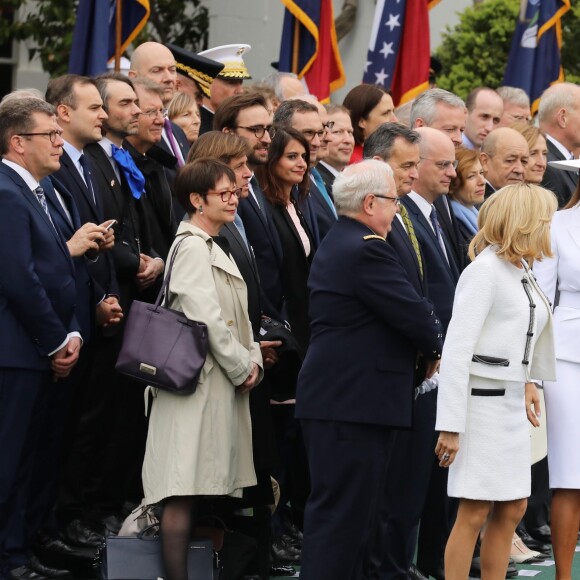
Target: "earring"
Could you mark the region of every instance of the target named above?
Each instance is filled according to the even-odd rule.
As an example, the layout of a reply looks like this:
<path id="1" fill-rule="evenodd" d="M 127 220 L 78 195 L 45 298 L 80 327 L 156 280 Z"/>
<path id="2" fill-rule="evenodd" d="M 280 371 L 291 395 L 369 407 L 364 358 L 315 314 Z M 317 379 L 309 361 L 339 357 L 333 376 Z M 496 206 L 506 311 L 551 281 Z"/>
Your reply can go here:
<path id="1" fill-rule="evenodd" d="M 201 216 L 202 214 L 203 216 L 204 211 L 203 213 L 203 207 L 201 204 L 198 209 L 198 210 Z"/>

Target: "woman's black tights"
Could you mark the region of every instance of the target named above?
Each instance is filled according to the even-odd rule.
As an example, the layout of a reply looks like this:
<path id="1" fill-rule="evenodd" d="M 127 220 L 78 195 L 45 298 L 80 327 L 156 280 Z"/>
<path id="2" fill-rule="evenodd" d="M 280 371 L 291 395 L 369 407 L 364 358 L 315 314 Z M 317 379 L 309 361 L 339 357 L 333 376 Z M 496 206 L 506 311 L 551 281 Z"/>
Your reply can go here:
<path id="1" fill-rule="evenodd" d="M 164 580 L 188 580 L 187 567 L 188 548 L 192 529 L 192 523 L 195 519 L 199 506 L 200 498 L 192 496 L 176 497 L 167 498 L 164 502 L 160 528 L 161 533 L 162 555 L 165 572 Z"/>

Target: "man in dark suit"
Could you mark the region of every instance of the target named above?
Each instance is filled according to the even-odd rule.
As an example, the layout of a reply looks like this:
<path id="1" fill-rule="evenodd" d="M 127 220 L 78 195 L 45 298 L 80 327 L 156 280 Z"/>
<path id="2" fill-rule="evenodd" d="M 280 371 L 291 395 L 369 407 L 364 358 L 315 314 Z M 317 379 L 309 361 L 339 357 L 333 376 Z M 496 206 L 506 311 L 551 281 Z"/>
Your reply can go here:
<path id="1" fill-rule="evenodd" d="M 308 224 L 314 236 L 318 233 L 318 239 L 314 240 L 316 246 L 326 235 L 332 226 L 336 223 L 337 215 L 333 202 L 316 167 L 320 150 L 325 142 L 327 129 L 325 128 L 317 106 L 309 102 L 299 99 L 292 99 L 283 102 L 277 110 L 274 116 L 274 125 L 288 126 L 301 132 L 310 143 L 310 156 L 309 160 L 311 181 L 309 196 L 302 204 L 309 206 L 303 209 L 303 215 L 308 222 L 308 213 L 314 213 L 314 223 Z"/>
<path id="2" fill-rule="evenodd" d="M 447 471 L 439 467 L 433 451 L 436 440 L 435 425 L 437 389 L 428 390 L 420 386 L 414 406 L 414 424 L 411 430 L 398 432 L 394 439 L 389 467 L 397 476 L 387 480 L 384 509 L 387 519 L 382 547 L 383 558 L 378 577 L 382 580 L 404 577 L 408 572 L 417 547 L 417 567 L 423 572 L 441 579 L 444 549 L 452 524 L 453 509 L 449 506 L 446 489 Z M 451 140 L 440 131 L 424 127 L 416 130 L 421 136 L 418 175 L 412 190 L 402 201 L 412 222 L 424 259 L 427 292 L 445 332 L 451 316 L 455 288 L 459 275 L 451 244 L 439 222 L 435 201 L 448 193 L 451 180 L 454 176 L 455 149 Z M 418 543 L 417 532 L 421 521 Z"/>
<path id="3" fill-rule="evenodd" d="M 413 185 L 418 176 L 417 168 L 420 162 L 420 156 L 419 147 L 420 137 L 418 133 L 398 123 L 384 123 L 377 128 L 365 141 L 363 153 L 364 158 L 378 159 L 387 162 L 392 169 L 398 197 L 402 198 L 412 191 Z M 425 280 L 425 268 L 424 261 L 413 225 L 408 214 L 406 207 L 402 206 L 399 213 L 393 221 L 388 237 L 389 242 L 397 254 L 408 275 L 410 281 L 420 295 L 427 296 L 427 286 Z"/>
<path id="4" fill-rule="evenodd" d="M 466 111 L 465 104 L 460 97 L 450 92 L 437 88 L 426 90 L 413 103 L 410 116 L 410 124 L 412 128 L 429 127 L 445 133 L 452 141 L 456 148 L 462 146 L 462 138 L 466 124 Z M 446 196 L 442 196 L 434 202 L 438 212 L 440 224 L 447 236 L 457 265 L 462 272 L 468 262 L 465 245 L 462 243 L 458 224 L 454 214 L 450 209 Z"/>
<path id="5" fill-rule="evenodd" d="M 328 126 L 326 134 L 327 147 L 328 152 L 325 158 L 318 161 L 316 168 L 321 176 L 329 194 L 332 195 L 332 187 L 335 177 L 348 165 L 354 146 L 354 141 L 352 123 L 348 109 L 340 105 L 330 103 L 325 105 Z"/>
<path id="6" fill-rule="evenodd" d="M 31 479 L 36 467 L 37 454 L 43 452 L 44 439 L 52 430 L 52 418 L 46 414 L 52 398 L 59 389 L 59 380 L 67 376 L 77 362 L 81 345 L 80 328 L 75 315 L 76 290 L 74 265 L 67 244 L 53 222 L 43 189 L 38 182 L 59 168 L 62 140 L 52 106 L 38 99 L 23 98 L 6 102 L 0 107 L 0 208 L 0 255 L 3 265 L 0 275 L 0 386 L 2 402 L 0 406 L 0 563 L 0 578 L 43 578 L 27 567 L 10 573 L 12 569 L 27 562 L 30 556 L 28 540 L 36 534 L 28 515 Z"/>
<path id="7" fill-rule="evenodd" d="M 507 127 L 501 127 L 490 133 L 483 143 L 480 159 L 485 172 L 486 182 L 485 198 L 506 185 L 524 182 L 524 174 L 529 156 L 529 148 L 526 140 L 517 130 Z"/>
<path id="8" fill-rule="evenodd" d="M 578 103 L 580 98 L 580 86 L 572 83 L 558 83 L 545 90 L 541 98 L 538 111 L 539 125 L 540 129 L 546 136 L 548 151 L 548 162 L 566 160 L 577 158 L 580 151 L 580 133 L 578 129 L 580 121 L 580 107 Z M 548 165 L 541 185 L 554 192 L 558 198 L 559 208 L 564 207 L 570 199 L 578 184 L 578 173 L 558 170 Z"/>
<path id="9" fill-rule="evenodd" d="M 430 375 L 435 370 L 441 347 L 441 328 L 430 303 L 414 290 L 393 250 L 385 239 L 397 210 L 398 199 L 390 167 L 376 160 L 366 160 L 345 169 L 335 182 L 334 193 L 341 218 L 322 243 L 314 259 L 309 280 L 312 336 L 308 352 L 299 377 L 297 392 L 296 416 L 301 420 L 310 468 L 312 487 L 306 506 L 301 575 L 305 580 L 360 579 L 368 547 L 373 538 L 376 515 L 385 480 L 400 477 L 387 462 L 390 436 L 394 427 L 408 428 L 412 423 L 413 380 L 417 351 L 423 351 L 430 361 Z"/>
<path id="10" fill-rule="evenodd" d="M 249 184 L 249 197 L 240 200 L 238 214 L 244 225 L 247 237 L 254 251 L 263 292 L 263 311 L 270 316 L 281 321 L 287 320 L 287 316 L 281 278 L 282 262 L 282 248 L 278 234 L 272 220 L 270 209 L 255 177 L 252 177 Z M 263 96 L 256 94 L 243 94 L 227 98 L 217 110 L 214 121 L 216 130 L 233 133 L 246 139 L 250 147 L 247 164 L 251 171 L 258 166 L 266 163 L 268 158 L 268 149 L 271 141 L 269 132 L 272 127 L 272 115 L 268 110 L 266 101 Z"/>
<path id="11" fill-rule="evenodd" d="M 145 433 L 143 402 L 140 387 L 123 378 L 114 369 L 122 338 L 122 327 L 109 329 L 103 334 L 81 422 L 81 428 L 76 439 L 71 460 L 82 475 L 78 492 L 84 516 L 98 532 L 102 530 L 102 520 L 119 514 L 121 504 L 129 497 L 133 499 L 140 494 L 140 466 Z M 137 132 L 140 112 L 132 83 L 127 77 L 113 73 L 97 78 L 97 84 L 108 118 L 103 121 L 104 138 L 98 143 L 88 144 L 83 151 L 89 156 L 92 166 L 93 185 L 100 192 L 106 219 L 115 219 L 115 243 L 112 252 L 119 288 L 119 301 L 124 311 L 128 311 L 132 300 L 140 296 L 141 292 L 152 286 L 163 273 L 164 264 L 151 247 L 150 234 L 141 200 L 144 189 L 144 179 L 122 144 L 126 137 Z"/>
<path id="12" fill-rule="evenodd" d="M 131 68 L 128 73 L 129 78 L 137 79 L 142 78 L 147 79 L 155 83 L 160 87 L 163 106 L 167 109 L 176 91 L 177 70 L 175 58 L 170 49 L 157 42 L 145 42 L 138 46 L 133 53 L 131 59 Z M 159 161 L 158 155 L 163 159 L 168 183 L 172 185 L 177 169 L 183 166 L 189 149 L 189 145 L 184 131 L 177 125 L 165 117 L 162 133 L 162 138 L 148 150 L 148 156 Z M 167 154 L 172 162 L 170 167 L 166 160 Z M 178 219 L 184 217 L 180 215 Z"/>

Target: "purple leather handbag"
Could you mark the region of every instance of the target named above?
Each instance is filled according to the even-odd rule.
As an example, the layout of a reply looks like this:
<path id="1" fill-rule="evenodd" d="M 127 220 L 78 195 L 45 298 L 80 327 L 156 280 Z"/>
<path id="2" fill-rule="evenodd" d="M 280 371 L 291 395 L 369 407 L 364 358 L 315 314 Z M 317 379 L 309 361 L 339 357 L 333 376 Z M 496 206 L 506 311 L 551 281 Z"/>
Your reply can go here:
<path id="1" fill-rule="evenodd" d="M 185 237 L 176 246 L 171 257 L 165 279 L 154 304 L 133 301 L 125 326 L 122 346 L 116 365 L 116 370 L 138 381 L 157 388 L 177 394 L 186 395 L 192 394 L 196 389 L 200 374 L 206 359 L 208 347 L 208 330 L 204 323 L 189 320 L 183 313 L 168 308 L 168 290 L 175 258 L 181 244 Z"/>

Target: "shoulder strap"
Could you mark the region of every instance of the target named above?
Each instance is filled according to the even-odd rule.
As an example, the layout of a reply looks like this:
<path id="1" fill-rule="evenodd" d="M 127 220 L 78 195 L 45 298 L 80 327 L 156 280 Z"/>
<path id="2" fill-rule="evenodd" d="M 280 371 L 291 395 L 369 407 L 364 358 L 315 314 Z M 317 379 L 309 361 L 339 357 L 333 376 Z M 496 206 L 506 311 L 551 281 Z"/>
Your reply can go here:
<path id="1" fill-rule="evenodd" d="M 159 291 L 155 304 L 156 309 L 159 307 L 165 295 L 165 302 L 164 307 L 167 308 L 168 306 L 168 301 L 167 290 L 169 286 L 172 271 L 175 259 L 178 251 L 181 245 L 184 241 L 186 237 L 194 235 L 188 232 L 182 234 L 178 234 L 178 236 L 183 236 L 181 240 L 177 244 L 174 249 L 170 258 L 169 263 L 164 281 Z"/>

